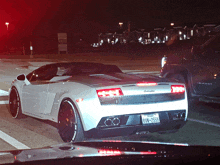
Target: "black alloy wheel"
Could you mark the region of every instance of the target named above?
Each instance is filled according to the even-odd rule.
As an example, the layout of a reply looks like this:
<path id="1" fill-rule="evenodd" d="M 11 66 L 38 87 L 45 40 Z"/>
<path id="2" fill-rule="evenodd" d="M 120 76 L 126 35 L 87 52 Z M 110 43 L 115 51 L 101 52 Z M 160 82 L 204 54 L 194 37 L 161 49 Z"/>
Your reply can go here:
<path id="1" fill-rule="evenodd" d="M 19 95 L 17 89 L 14 87 L 12 87 L 9 98 L 9 105 L 10 103 L 9 107 L 10 105 L 9 109 L 10 107 L 10 112 L 13 118 L 21 118 L 22 116 L 21 103 Z"/>
<path id="2" fill-rule="evenodd" d="M 61 103 L 58 119 L 58 131 L 62 140 L 65 142 L 72 142 L 81 141 L 84 139 L 84 135 L 81 122 L 77 111 L 73 104 L 70 100 L 66 100 Z"/>

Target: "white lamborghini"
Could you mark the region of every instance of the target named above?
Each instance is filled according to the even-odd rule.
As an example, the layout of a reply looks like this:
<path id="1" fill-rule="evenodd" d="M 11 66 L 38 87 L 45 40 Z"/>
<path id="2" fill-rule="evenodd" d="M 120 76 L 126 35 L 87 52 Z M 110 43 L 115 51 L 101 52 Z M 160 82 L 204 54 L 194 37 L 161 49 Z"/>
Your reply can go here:
<path id="1" fill-rule="evenodd" d="M 116 65 L 106 65 L 98 63 L 80 62 L 67 62 L 65 63 L 55 63 L 45 65 L 33 71 L 27 75 L 22 74 L 18 76 L 12 83 L 9 96 L 10 112 L 13 118 L 19 118 L 25 115 L 34 117 L 40 119 L 53 121 L 57 123 L 60 136 L 65 142 L 74 141 L 81 141 L 85 137 L 105 137 L 126 135 L 142 131 L 159 132 L 176 131 L 186 123 L 188 111 L 188 104 L 186 90 L 184 84 L 148 75 L 136 75 L 123 73 Z"/>

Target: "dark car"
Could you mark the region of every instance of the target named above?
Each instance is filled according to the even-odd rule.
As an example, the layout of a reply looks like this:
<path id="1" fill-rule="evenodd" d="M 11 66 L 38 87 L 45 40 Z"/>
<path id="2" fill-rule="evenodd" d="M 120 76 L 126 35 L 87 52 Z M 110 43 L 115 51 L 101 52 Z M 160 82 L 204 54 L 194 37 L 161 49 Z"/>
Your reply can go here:
<path id="1" fill-rule="evenodd" d="M 200 101 L 220 103 L 220 45 L 220 33 L 217 33 L 209 38 L 207 41 L 200 45 L 194 46 L 192 47 L 191 52 L 185 53 L 184 55 L 176 56 L 175 55 L 162 58 L 162 67 L 160 77 L 169 78 L 173 78 L 178 80 L 186 84 L 188 93 L 188 98 L 196 98 Z"/>

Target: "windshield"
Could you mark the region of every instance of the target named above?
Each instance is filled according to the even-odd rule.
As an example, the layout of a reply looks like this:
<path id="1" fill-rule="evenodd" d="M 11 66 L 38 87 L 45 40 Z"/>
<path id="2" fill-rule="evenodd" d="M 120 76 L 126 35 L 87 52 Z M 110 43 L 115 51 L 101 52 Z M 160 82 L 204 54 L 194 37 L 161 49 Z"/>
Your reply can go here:
<path id="1" fill-rule="evenodd" d="M 18 0 L 10 2 L 2 0 L 0 25 L 1 29 L 0 36 L 0 104 L 0 151 L 40 148 L 67 142 L 94 140 L 145 141 L 172 143 L 186 143 L 190 145 L 197 145 L 220 146 L 219 134 L 220 128 L 220 84 L 220 78 L 219 57 L 220 47 L 218 18 L 219 12 L 217 5 L 211 0 L 208 5 L 191 1 L 173 1 L 167 0 L 141 1 L 107 0 L 109 1 L 87 0 L 78 1 L 74 0 Z M 199 59 L 187 61 L 177 61 L 178 63 L 167 65 L 161 70 L 161 60 L 164 55 L 168 56 L 175 53 L 181 56 L 189 52 L 193 46 L 202 41 L 203 47 L 207 48 L 206 53 Z"/>

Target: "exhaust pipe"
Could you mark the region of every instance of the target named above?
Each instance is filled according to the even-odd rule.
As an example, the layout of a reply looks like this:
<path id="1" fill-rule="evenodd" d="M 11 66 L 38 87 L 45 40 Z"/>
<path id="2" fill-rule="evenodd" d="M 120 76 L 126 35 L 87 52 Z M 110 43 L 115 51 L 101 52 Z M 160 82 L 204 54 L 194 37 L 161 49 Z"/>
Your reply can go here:
<path id="1" fill-rule="evenodd" d="M 110 118 L 107 118 L 104 122 L 105 126 L 118 126 L 120 123 L 120 119 L 117 117 L 113 118 L 114 119 Z"/>
<path id="2" fill-rule="evenodd" d="M 108 118 L 104 121 L 105 126 L 111 126 L 112 124 L 112 120 Z"/>
<path id="3" fill-rule="evenodd" d="M 113 118 L 112 122 L 114 126 L 118 126 L 120 124 L 120 120 L 117 116 L 116 118 Z"/>

